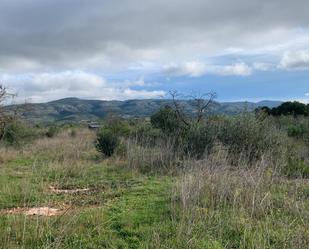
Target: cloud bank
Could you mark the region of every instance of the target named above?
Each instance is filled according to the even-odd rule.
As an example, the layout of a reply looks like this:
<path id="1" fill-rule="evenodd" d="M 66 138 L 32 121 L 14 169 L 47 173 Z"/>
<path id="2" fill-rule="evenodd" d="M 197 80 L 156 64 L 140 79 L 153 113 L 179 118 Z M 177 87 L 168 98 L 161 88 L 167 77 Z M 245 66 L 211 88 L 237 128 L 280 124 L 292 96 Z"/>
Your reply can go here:
<path id="1" fill-rule="evenodd" d="M 307 49 L 309 42 L 309 5 L 306 0 L 232 0 L 168 0 L 140 0 L 94 0 L 90 1 L 80 0 L 2 0 L 0 11 L 0 76 L 10 75 L 15 80 L 5 81 L 30 97 L 38 99 L 37 90 L 53 91 L 55 98 L 69 94 L 79 94 L 86 97 L 92 95 L 92 89 L 105 89 L 106 98 L 145 97 L 154 97 L 162 93 L 161 89 L 151 89 L 146 85 L 134 85 L 128 86 L 128 82 L 135 82 L 144 77 L 150 77 L 155 74 L 196 78 L 210 75 L 244 77 L 251 77 L 257 72 L 304 70 L 309 70 L 309 53 Z M 117 78 L 120 73 L 123 77 L 116 82 L 105 78 Z"/>
<path id="2" fill-rule="evenodd" d="M 108 82 L 102 77 L 97 76 L 99 75 L 81 71 L 64 71 L 66 72 L 54 73 L 38 73 L 15 75 L 3 75 L 0 80 L 4 82 L 8 82 L 10 86 L 9 91 L 18 93 L 16 98 L 17 102 L 29 101 L 36 102 L 44 102 L 56 99 L 56 98 L 75 97 L 94 99 L 111 100 L 141 99 L 142 98 L 157 98 L 165 95 L 165 91 L 157 90 L 159 91 L 135 90 L 131 87 L 145 85 L 141 79 L 135 82 Z"/>

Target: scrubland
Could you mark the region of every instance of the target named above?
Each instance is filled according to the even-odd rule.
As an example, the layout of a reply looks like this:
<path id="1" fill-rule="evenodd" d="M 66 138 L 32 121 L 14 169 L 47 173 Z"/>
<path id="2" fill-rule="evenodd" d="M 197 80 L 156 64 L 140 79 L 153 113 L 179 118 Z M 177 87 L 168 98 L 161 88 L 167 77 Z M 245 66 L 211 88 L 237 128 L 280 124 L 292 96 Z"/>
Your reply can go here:
<path id="1" fill-rule="evenodd" d="M 308 118 L 255 116 L 250 114 L 236 117 L 210 117 L 199 123 L 184 127 L 169 114 L 158 115 L 150 121 L 121 121 L 107 122 L 98 134 L 85 128 L 62 128 L 50 136 L 38 136 L 26 143 L 1 144 L 0 152 L 0 248 L 216 248 L 288 248 L 309 248 L 309 179 Z M 115 145 L 107 157 L 103 152 L 111 143 Z"/>

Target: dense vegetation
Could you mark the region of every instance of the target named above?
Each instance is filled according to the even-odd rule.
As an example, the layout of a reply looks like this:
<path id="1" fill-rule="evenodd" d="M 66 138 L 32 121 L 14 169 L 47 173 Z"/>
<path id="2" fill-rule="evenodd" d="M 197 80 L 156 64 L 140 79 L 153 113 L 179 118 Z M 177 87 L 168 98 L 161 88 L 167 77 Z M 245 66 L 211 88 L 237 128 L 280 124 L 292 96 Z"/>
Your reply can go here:
<path id="1" fill-rule="evenodd" d="M 277 116 L 287 115 L 300 116 L 300 115 L 304 116 L 308 116 L 309 114 L 309 104 L 306 104 L 308 105 L 296 101 L 292 102 L 287 102 L 283 103 L 279 106 L 271 109 L 269 107 L 265 106 L 260 109 L 270 115 Z"/>
<path id="2" fill-rule="evenodd" d="M 6 121 L 0 148 L 0 247 L 7 248 L 219 248 L 309 248 L 309 185 L 309 118 L 302 112 L 291 111 L 285 104 L 277 108 L 282 114 L 270 115 L 264 109 L 235 116 L 214 116 L 207 113 L 208 101 L 197 100 L 193 115 L 185 111 L 178 102 L 165 106 L 151 116 L 150 120 L 125 120 L 117 117 L 102 121 L 102 128 L 97 131 L 90 131 L 86 128 L 67 125 L 44 127 L 24 123 L 15 118 Z M 28 216 L 26 212 L 36 207 L 48 207 L 58 210 L 58 215 L 47 217 L 38 215 Z"/>

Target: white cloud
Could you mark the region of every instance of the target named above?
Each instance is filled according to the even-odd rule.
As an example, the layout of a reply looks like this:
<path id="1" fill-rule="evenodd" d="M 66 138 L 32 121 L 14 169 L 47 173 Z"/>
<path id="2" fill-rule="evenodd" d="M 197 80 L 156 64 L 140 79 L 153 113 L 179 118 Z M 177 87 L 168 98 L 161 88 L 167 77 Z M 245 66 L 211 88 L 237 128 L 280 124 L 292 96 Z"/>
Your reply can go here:
<path id="1" fill-rule="evenodd" d="M 225 66 L 219 67 L 215 70 L 218 74 L 225 75 L 230 75 L 243 76 L 247 76 L 251 75 L 253 71 L 252 68 L 245 63 L 243 62 L 239 63 L 236 63 L 232 65 Z"/>
<path id="2" fill-rule="evenodd" d="M 258 62 L 254 62 L 252 66 L 254 70 L 259 71 L 271 71 L 276 69 L 276 65 L 272 64 L 273 63 Z"/>
<path id="3" fill-rule="evenodd" d="M 119 94 L 122 96 L 122 99 L 145 99 L 162 97 L 167 94 L 166 93 L 165 91 L 158 90 L 160 91 L 153 91 L 139 90 L 135 90 L 128 88 L 121 90 Z"/>
<path id="4" fill-rule="evenodd" d="M 135 86 L 147 86 L 143 79 L 135 81 L 115 82 L 108 82 L 102 77 L 96 74 L 82 71 L 63 71 L 65 72 L 23 74 L 19 76 L 7 74 L 0 75 L 0 81 L 4 80 L 10 90 L 18 93 L 17 102 L 22 102 L 26 99 L 31 99 L 32 102 L 44 102 L 55 99 L 71 96 L 85 98 L 107 100 L 112 100 L 116 99 L 120 100 L 138 98 L 156 98 L 165 95 L 165 92 L 160 90 L 152 91 L 131 89 Z"/>
<path id="5" fill-rule="evenodd" d="M 302 50 L 300 51 L 288 51 L 283 54 L 282 58 L 278 67 L 278 68 L 288 70 L 298 70 L 309 69 L 309 51 L 307 50 Z"/>
<path id="6" fill-rule="evenodd" d="M 123 88 L 124 87 L 128 87 L 137 86 L 142 87 L 147 85 L 149 84 L 146 84 L 143 78 L 138 79 L 140 80 L 134 81 L 128 81 L 128 80 L 122 83 Z"/>
<path id="7" fill-rule="evenodd" d="M 202 62 L 196 61 L 189 61 L 191 62 L 187 62 L 180 65 L 174 64 L 170 64 L 166 66 L 163 67 L 163 71 L 167 74 L 179 76 L 186 76 L 197 77 L 201 76 L 206 73 L 206 66 Z"/>
<path id="8" fill-rule="evenodd" d="M 306 95 L 304 96 L 309 97 L 309 92 L 304 94 Z"/>
<path id="9" fill-rule="evenodd" d="M 32 80 L 28 83 L 28 88 L 33 91 L 47 91 L 61 89 L 65 89 L 69 90 L 73 92 L 100 88 L 105 86 L 105 80 L 101 77 L 94 74 L 88 73 L 81 71 L 64 71 L 66 72 L 54 73 L 48 73 L 32 74 Z"/>
<path id="10" fill-rule="evenodd" d="M 179 65 L 175 64 L 171 64 L 167 66 L 163 67 L 163 72 L 170 75 L 183 76 L 197 77 L 208 74 L 213 74 L 227 76 L 235 75 L 236 76 L 247 76 L 252 74 L 253 70 L 250 66 L 243 62 L 231 64 L 232 65 L 207 65 L 201 62 L 197 61 L 193 61 L 191 62 L 187 62 L 183 64 Z"/>

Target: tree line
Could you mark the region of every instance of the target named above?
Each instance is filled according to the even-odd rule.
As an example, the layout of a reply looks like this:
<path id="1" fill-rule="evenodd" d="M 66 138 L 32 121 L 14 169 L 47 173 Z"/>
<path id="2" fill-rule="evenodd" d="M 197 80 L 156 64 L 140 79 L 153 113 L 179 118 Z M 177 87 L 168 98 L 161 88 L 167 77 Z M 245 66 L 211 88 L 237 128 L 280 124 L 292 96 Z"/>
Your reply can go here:
<path id="1" fill-rule="evenodd" d="M 263 112 L 273 116 L 285 116 L 289 115 L 296 116 L 309 116 L 309 104 L 306 105 L 306 104 L 296 101 L 290 102 L 292 101 L 290 101 L 282 103 L 279 107 L 270 108 L 266 106 L 259 108 L 255 111 L 263 111 Z"/>

